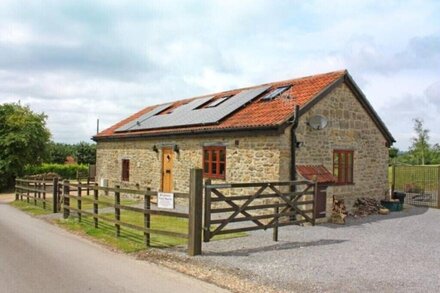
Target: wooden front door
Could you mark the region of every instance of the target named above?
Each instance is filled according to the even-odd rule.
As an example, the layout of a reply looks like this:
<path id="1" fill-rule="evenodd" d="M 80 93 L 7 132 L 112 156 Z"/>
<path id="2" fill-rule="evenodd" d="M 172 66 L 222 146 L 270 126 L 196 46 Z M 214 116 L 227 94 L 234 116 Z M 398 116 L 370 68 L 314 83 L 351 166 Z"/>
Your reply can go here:
<path id="1" fill-rule="evenodd" d="M 173 186 L 172 187 L 173 177 L 173 150 L 170 148 L 164 148 L 162 151 L 162 191 L 165 192 L 172 192 Z"/>

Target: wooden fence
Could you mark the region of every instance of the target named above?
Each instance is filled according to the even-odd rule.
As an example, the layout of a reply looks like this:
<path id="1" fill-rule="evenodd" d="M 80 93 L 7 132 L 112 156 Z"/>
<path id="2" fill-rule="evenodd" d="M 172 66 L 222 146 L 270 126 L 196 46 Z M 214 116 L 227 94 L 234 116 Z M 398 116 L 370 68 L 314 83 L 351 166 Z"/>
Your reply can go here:
<path id="1" fill-rule="evenodd" d="M 60 187 L 58 184 L 58 179 L 56 178 L 50 181 L 46 180 L 35 180 L 16 178 L 15 192 L 16 200 L 23 200 L 24 197 L 28 203 L 32 203 L 35 205 L 40 205 L 44 209 L 51 209 L 55 213 L 59 211 L 60 204 L 58 196 Z"/>
<path id="2" fill-rule="evenodd" d="M 151 234 L 155 234 L 186 239 L 188 240 L 188 255 L 195 255 L 201 254 L 202 211 L 203 193 L 202 171 L 198 169 L 192 169 L 190 175 L 190 193 L 174 193 L 174 198 L 189 200 L 189 212 L 182 212 L 152 209 L 151 198 L 159 193 L 149 189 L 141 190 L 120 188 L 120 186 L 111 187 L 101 187 L 96 184 L 72 183 L 68 181 L 58 182 L 56 178 L 51 182 L 40 181 L 36 180 L 16 179 L 16 201 L 25 198 L 28 203 L 33 199 L 36 206 L 40 201 L 44 209 L 50 204 L 54 213 L 62 210 L 65 220 L 74 214 L 81 223 L 83 215 L 90 216 L 93 220 L 94 227 L 98 229 L 100 221 L 114 224 L 115 236 L 119 237 L 123 227 L 143 232 L 146 246 L 150 246 Z M 159 215 L 171 217 L 188 219 L 188 233 L 181 233 L 151 228 L 151 215 Z M 121 211 L 129 211 L 143 215 L 143 226 L 121 220 Z M 121 204 L 121 194 L 128 196 L 141 196 L 143 200 L 142 207 Z M 112 202 L 100 200 L 103 196 L 99 193 L 104 192 L 113 198 Z M 92 210 L 84 209 L 83 204 L 92 203 Z M 52 189 L 50 199 L 46 197 L 50 185 Z M 93 198 L 86 197 L 90 190 L 93 194 Z M 108 215 L 113 212 L 113 217 Z M 106 215 L 102 214 L 103 210 Z"/>
<path id="3" fill-rule="evenodd" d="M 315 215 L 317 192 L 317 182 L 305 181 L 273 182 L 213 184 L 208 179 L 203 187 L 202 169 L 191 169 L 189 187 L 189 193 L 174 193 L 175 198 L 188 201 L 188 211 L 165 210 L 154 208 L 151 201 L 152 197 L 158 196 L 158 192 L 147 188 L 143 190 L 122 188 L 118 186 L 112 187 L 103 187 L 93 184 L 66 181 L 60 182 L 56 179 L 52 181 L 44 181 L 20 179 L 16 179 L 16 200 L 25 200 L 30 203 L 37 204 L 56 213 L 61 211 L 65 219 L 75 216 L 80 223 L 85 216 L 92 220 L 91 224 L 96 228 L 100 228 L 101 224 L 112 225 L 115 232 L 115 237 L 120 237 L 122 229 L 126 228 L 142 232 L 145 245 L 150 247 L 151 241 L 151 235 L 155 234 L 182 239 L 188 239 L 188 254 L 192 256 L 202 254 L 202 231 L 206 242 L 210 241 L 215 235 L 274 228 L 273 239 L 278 240 L 278 227 L 308 223 L 315 224 Z M 152 228 L 152 215 L 158 215 L 184 219 L 188 219 L 188 231 L 184 233 Z M 125 211 L 139 214 L 143 219 L 142 224 L 126 221 L 121 216 Z M 136 205 L 123 204 L 127 195 L 141 197 L 141 202 Z M 205 202 L 203 206 L 203 191 L 205 191 Z M 241 226 L 234 228 L 234 223 Z M 246 190 L 250 192 L 244 195 Z M 204 226 L 202 226 L 204 214 Z"/>
<path id="4" fill-rule="evenodd" d="M 204 241 L 208 242 L 216 235 L 273 228 L 273 240 L 278 241 L 278 227 L 290 225 L 296 225 L 308 222 L 315 225 L 315 204 L 317 196 L 317 183 L 308 181 L 270 182 L 248 183 L 220 184 L 212 184 L 207 180 L 205 187 Z M 248 195 L 237 194 L 233 189 L 250 190 L 252 194 Z M 240 223 L 239 227 L 224 229 L 234 223 Z M 289 191 L 291 186 L 295 186 L 297 191 Z M 225 195 L 226 191 L 233 196 Z M 252 222 L 252 225 L 246 225 L 246 223 Z M 287 191 L 281 191 L 284 187 Z M 266 204 L 264 200 L 270 200 Z M 215 206 L 220 204 L 220 208 Z M 281 223 L 280 218 L 284 219 Z M 212 225 L 217 225 L 212 228 Z"/>

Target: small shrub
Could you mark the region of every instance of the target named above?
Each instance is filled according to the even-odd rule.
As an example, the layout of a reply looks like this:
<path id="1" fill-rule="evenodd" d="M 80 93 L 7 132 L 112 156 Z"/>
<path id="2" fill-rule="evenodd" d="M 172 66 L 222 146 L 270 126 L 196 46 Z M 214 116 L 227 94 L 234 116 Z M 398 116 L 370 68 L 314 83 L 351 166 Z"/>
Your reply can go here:
<path id="1" fill-rule="evenodd" d="M 31 175 L 47 173 L 56 173 L 64 179 L 75 179 L 77 176 L 77 172 L 79 172 L 81 177 L 88 173 L 88 166 L 86 165 L 73 164 L 69 165 L 52 163 L 50 164 L 45 163 L 35 166 L 26 166 L 24 172 L 25 175 Z"/>

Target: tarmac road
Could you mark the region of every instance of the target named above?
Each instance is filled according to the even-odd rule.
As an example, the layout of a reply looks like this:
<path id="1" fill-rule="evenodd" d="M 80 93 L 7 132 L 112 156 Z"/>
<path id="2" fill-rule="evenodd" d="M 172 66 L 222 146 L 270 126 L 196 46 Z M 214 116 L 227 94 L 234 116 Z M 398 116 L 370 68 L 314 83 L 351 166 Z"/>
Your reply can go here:
<path id="1" fill-rule="evenodd" d="M 22 293 L 33 292 L 59 293 L 64 292 L 177 292 L 229 292 L 218 287 L 144 261 L 139 261 L 129 256 L 112 252 L 78 236 L 74 235 L 55 226 L 30 216 L 0 201 L 0 292 L 18 292 Z"/>

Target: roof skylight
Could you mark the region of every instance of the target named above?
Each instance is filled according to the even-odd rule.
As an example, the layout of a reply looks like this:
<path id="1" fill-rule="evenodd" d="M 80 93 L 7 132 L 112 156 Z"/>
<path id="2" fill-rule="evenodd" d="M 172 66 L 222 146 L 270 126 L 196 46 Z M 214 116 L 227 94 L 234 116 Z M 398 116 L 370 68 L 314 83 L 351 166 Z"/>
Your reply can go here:
<path id="1" fill-rule="evenodd" d="M 231 95 L 227 96 L 225 96 L 217 99 L 215 100 L 211 103 L 206 106 L 206 107 L 210 108 L 211 107 L 215 107 L 219 105 L 224 102 L 231 97 L 233 96 Z"/>
<path id="2" fill-rule="evenodd" d="M 291 88 L 291 85 L 287 85 L 289 86 L 285 86 L 279 87 L 272 91 L 268 93 L 264 96 L 260 99 L 262 100 L 270 100 L 274 99 L 286 91 Z"/>

